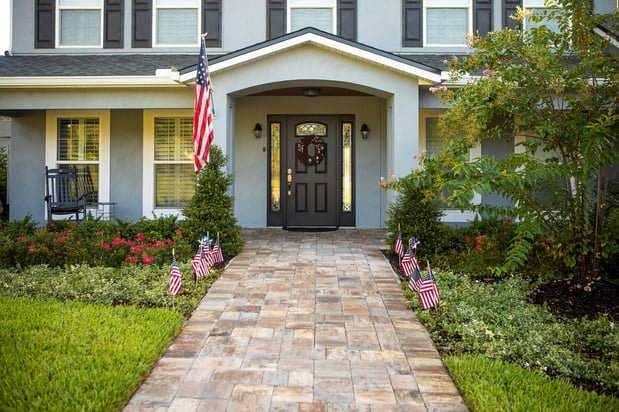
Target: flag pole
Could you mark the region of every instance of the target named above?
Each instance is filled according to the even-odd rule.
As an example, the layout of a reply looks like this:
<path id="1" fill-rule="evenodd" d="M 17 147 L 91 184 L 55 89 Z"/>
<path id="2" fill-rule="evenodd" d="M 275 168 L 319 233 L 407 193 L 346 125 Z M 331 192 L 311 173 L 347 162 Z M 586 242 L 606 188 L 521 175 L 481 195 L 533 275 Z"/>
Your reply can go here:
<path id="1" fill-rule="evenodd" d="M 175 298 L 176 296 L 173 292 L 172 297 L 172 307 L 174 311 L 175 309 Z M 173 259 L 175 256 L 175 250 L 173 246 L 172 253 Z"/>
<path id="2" fill-rule="evenodd" d="M 216 114 L 214 104 L 213 91 L 213 87 L 212 80 L 210 80 L 211 85 L 210 86 L 211 91 L 210 92 L 210 97 L 212 110 L 212 114 L 214 119 L 216 118 Z M 206 70 L 209 75 L 209 80 L 210 78 L 210 71 L 208 65 L 208 58 L 207 54 L 205 49 L 205 51 L 204 56 L 205 60 Z M 206 49 L 205 39 L 208 33 L 209 32 L 206 32 L 200 35 L 201 41 L 201 48 L 203 43 L 204 46 L 204 50 L 205 48 Z"/>
<path id="3" fill-rule="evenodd" d="M 400 267 L 401 265 L 401 261 L 402 257 L 399 253 L 395 252 L 398 254 L 398 261 Z M 399 222 L 398 225 L 398 236 L 401 236 L 401 226 Z"/>

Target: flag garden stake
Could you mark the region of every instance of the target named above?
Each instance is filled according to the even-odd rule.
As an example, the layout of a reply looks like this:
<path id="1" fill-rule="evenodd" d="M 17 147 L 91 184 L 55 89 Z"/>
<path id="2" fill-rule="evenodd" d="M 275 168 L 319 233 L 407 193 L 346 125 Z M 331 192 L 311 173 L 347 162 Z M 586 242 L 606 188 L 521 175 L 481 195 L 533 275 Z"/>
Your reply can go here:
<path id="1" fill-rule="evenodd" d="M 175 298 L 179 293 L 181 288 L 182 282 L 181 274 L 176 260 L 174 248 L 172 250 L 172 266 L 170 274 L 169 287 L 169 291 L 172 295 L 172 305 L 174 311 L 175 305 Z"/>
<path id="2" fill-rule="evenodd" d="M 403 246 L 402 241 L 400 228 L 400 224 L 398 224 L 398 233 L 394 249 L 395 249 L 395 251 L 398 255 L 398 262 L 401 267 L 401 261 L 403 254 Z"/>

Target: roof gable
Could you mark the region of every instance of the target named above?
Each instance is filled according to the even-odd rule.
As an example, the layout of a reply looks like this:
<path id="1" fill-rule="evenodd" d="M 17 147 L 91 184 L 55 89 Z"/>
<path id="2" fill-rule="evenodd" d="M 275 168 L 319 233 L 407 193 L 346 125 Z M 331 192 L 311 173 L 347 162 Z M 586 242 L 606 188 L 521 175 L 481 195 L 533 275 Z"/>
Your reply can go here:
<path id="1" fill-rule="evenodd" d="M 213 74 L 226 70 L 296 48 L 307 45 L 313 45 L 358 60 L 381 66 L 389 70 L 393 70 L 419 79 L 423 82 L 432 83 L 439 83 L 441 79 L 441 71 L 437 69 L 391 53 L 333 35 L 311 27 L 299 30 L 274 39 L 263 42 L 220 56 L 210 58 L 209 71 Z M 180 82 L 195 82 L 195 66 L 190 66 L 181 71 Z"/>

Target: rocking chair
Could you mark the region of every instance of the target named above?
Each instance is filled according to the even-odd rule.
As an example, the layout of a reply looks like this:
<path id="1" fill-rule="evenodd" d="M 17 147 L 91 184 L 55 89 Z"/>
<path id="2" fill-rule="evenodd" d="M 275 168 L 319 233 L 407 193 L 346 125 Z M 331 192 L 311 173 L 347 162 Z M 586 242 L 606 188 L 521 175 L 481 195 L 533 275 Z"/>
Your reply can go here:
<path id="1" fill-rule="evenodd" d="M 45 200 L 47 204 L 47 214 L 48 224 L 52 221 L 54 215 L 75 215 L 75 219 L 78 223 L 86 218 L 86 208 L 87 194 L 80 192 L 77 179 L 77 174 L 75 168 L 67 168 L 49 169 L 46 165 L 46 178 L 47 180 Z"/>

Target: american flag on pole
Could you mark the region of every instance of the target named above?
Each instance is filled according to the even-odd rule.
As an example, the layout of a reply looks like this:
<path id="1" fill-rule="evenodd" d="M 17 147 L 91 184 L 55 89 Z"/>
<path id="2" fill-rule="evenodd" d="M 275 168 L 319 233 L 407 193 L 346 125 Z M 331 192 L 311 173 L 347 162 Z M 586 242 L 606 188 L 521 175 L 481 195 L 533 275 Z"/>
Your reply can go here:
<path id="1" fill-rule="evenodd" d="M 397 239 L 396 240 L 394 249 L 397 254 L 401 257 L 403 256 L 403 246 L 402 239 L 400 231 L 398 231 Z"/>
<path id="2" fill-rule="evenodd" d="M 432 272 L 428 267 L 428 271 L 424 280 L 421 285 L 419 292 L 419 296 L 421 303 L 423 309 L 431 308 L 439 304 L 439 292 L 437 284 Z"/>
<path id="3" fill-rule="evenodd" d="M 205 48 L 204 40 L 202 38 L 197 66 L 194 101 L 193 137 L 194 167 L 196 174 L 208 163 L 210 145 L 214 138 L 213 124 L 212 89 L 211 81 L 208 69 L 208 65 Z"/>
<path id="4" fill-rule="evenodd" d="M 411 291 L 419 291 L 422 283 L 422 279 L 421 279 L 419 266 L 416 257 L 412 256 L 413 266 L 413 271 L 411 276 L 409 280 L 408 287 Z"/>
<path id="5" fill-rule="evenodd" d="M 173 296 L 177 296 L 180 291 L 182 282 L 180 270 L 179 270 L 176 258 L 174 255 L 172 258 L 172 266 L 170 275 L 169 286 L 169 291 Z"/>

